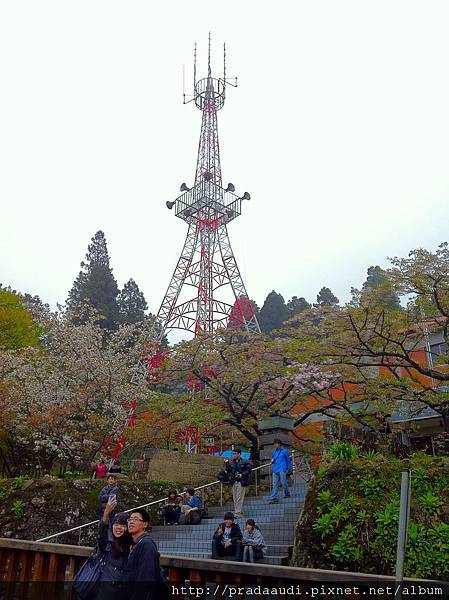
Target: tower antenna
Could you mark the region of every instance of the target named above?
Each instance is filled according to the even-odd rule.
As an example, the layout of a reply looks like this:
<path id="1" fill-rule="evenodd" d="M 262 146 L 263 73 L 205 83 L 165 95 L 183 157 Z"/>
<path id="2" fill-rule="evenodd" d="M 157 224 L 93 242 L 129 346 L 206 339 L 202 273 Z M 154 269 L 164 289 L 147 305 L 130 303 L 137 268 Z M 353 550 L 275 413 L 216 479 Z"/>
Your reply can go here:
<path id="1" fill-rule="evenodd" d="M 224 84 L 223 94 L 225 97 L 226 83 L 226 44 L 224 41 L 223 46 L 223 86 Z"/>
<path id="2" fill-rule="evenodd" d="M 211 75 L 211 33 L 209 30 L 208 41 L 208 77 L 212 76 Z"/>
<path id="3" fill-rule="evenodd" d="M 196 79 L 197 61 L 197 45 L 195 41 L 194 48 L 194 90 L 196 86 Z"/>

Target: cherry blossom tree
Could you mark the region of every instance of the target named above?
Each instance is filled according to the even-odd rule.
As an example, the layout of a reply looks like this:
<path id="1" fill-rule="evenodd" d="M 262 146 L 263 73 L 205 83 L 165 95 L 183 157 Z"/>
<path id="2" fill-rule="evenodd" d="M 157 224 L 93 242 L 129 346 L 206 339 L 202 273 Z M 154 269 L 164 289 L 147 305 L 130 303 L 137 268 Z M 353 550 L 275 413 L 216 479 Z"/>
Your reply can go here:
<path id="1" fill-rule="evenodd" d="M 173 352 L 164 372 L 165 383 L 185 381 L 191 372 L 204 388 L 203 393 L 224 412 L 223 424 L 234 428 L 250 443 L 252 456 L 258 458 L 260 433 L 258 421 L 271 416 L 293 414 L 297 404 L 313 393 L 321 392 L 335 385 L 340 379 L 339 373 L 334 369 L 326 365 L 316 365 L 295 360 L 288 338 L 274 338 L 263 334 L 255 335 L 227 330 L 223 330 L 213 334 L 200 336 L 191 341 L 180 343 Z"/>
<path id="2" fill-rule="evenodd" d="M 67 461 L 72 465 L 89 463 L 98 451 L 102 449 L 108 436 L 117 437 L 122 433 L 126 419 L 127 407 L 133 398 L 143 399 L 148 391 L 145 380 L 136 386 L 129 383 L 141 344 L 135 342 L 149 335 L 144 325 L 127 325 L 107 334 L 100 328 L 96 315 L 91 315 L 83 325 L 75 326 L 71 314 L 60 312 L 56 314 L 40 314 L 41 324 L 44 328 L 41 346 L 37 348 L 28 347 L 19 351 L 0 351 L 0 410 L 2 430 L 0 456 L 6 469 L 11 475 L 25 469 L 25 463 L 32 467 L 48 473 L 56 461 Z"/>

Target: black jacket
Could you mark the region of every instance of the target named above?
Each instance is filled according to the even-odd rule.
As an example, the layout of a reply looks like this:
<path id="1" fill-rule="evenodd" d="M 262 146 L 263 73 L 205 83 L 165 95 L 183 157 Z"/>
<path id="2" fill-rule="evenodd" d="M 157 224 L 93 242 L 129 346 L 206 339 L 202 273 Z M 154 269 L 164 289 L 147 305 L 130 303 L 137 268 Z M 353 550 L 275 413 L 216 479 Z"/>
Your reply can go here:
<path id="1" fill-rule="evenodd" d="M 149 533 L 145 532 L 132 547 L 129 555 L 126 573 L 127 589 L 128 595 L 126 600 L 164 600 L 167 596 L 167 588 L 162 579 L 159 557 L 160 556 L 156 545 Z"/>
<path id="2" fill-rule="evenodd" d="M 245 459 L 240 458 L 239 460 L 234 459 L 230 462 L 226 463 L 225 469 L 230 475 L 230 483 L 233 484 L 239 481 L 244 488 L 250 484 L 252 465 L 250 461 Z"/>
<path id="3" fill-rule="evenodd" d="M 98 498 L 99 504 L 99 508 L 104 511 L 109 498 L 111 495 L 115 495 L 117 500 L 119 492 L 117 485 L 111 486 L 105 485 L 101 490 Z"/>
<path id="4" fill-rule="evenodd" d="M 99 592 L 96 600 L 125 600 L 126 596 L 126 591 L 124 585 L 128 555 L 129 553 L 129 547 L 125 544 L 123 548 L 116 547 L 116 552 L 113 552 L 112 542 L 109 536 L 109 524 L 100 523 L 98 538 L 98 547 L 100 552 L 104 554 L 104 564 L 101 575 Z"/>
<path id="5" fill-rule="evenodd" d="M 230 540 L 233 545 L 237 540 L 241 540 L 243 537 L 241 530 L 238 524 L 234 523 L 231 527 L 231 531 Z M 217 541 L 217 542 L 221 542 L 225 528 L 226 528 L 226 525 L 223 521 L 217 528 L 214 534 L 213 539 Z M 219 534 L 218 530 L 221 526 L 223 533 Z"/>

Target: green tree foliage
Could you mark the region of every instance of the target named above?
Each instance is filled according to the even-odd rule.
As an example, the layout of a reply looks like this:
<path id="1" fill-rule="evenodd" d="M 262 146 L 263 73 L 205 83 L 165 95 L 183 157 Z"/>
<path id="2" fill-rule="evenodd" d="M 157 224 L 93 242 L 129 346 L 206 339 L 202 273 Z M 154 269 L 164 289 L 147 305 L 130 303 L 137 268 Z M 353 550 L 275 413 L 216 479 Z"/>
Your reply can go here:
<path id="1" fill-rule="evenodd" d="M 362 302 L 369 296 L 373 297 L 375 295 L 376 300 L 379 304 L 384 306 L 389 309 L 395 310 L 399 310 L 401 307 L 398 294 L 395 291 L 391 282 L 388 278 L 387 274 L 379 265 L 369 267 L 367 271 L 367 278 L 362 287 L 361 300 Z"/>
<path id="2" fill-rule="evenodd" d="M 322 287 L 317 296 L 317 301 L 316 305 L 321 307 L 326 306 L 335 306 L 339 304 L 339 300 L 332 292 L 329 288 L 324 286 Z"/>
<path id="3" fill-rule="evenodd" d="M 80 309 L 87 303 L 94 307 L 97 312 L 101 315 L 100 324 L 102 328 L 111 330 L 116 329 L 119 318 L 119 310 L 117 302 L 118 288 L 110 266 L 110 258 L 108 253 L 105 235 L 102 231 L 98 231 L 92 239 L 89 245 L 85 261 L 81 262 L 82 269 L 78 275 L 68 296 L 67 305 L 73 309 Z"/>
<path id="4" fill-rule="evenodd" d="M 311 394 L 336 386 L 340 377 L 329 369 L 307 364 L 294 363 L 290 355 L 290 340 L 283 337 L 274 338 L 267 334 L 254 334 L 228 329 L 197 337 L 190 341 L 182 342 L 174 349 L 161 374 L 161 383 L 173 386 L 185 381 L 192 373 L 202 385 L 206 386 L 212 400 L 225 414 L 222 422 L 237 430 L 250 444 L 253 458 L 257 457 L 259 449 L 259 435 L 258 422 L 262 419 L 277 415 L 288 415 L 303 400 Z M 300 425 L 307 416 L 301 415 L 296 424 Z"/>
<path id="5" fill-rule="evenodd" d="M 120 324 L 133 324 L 139 322 L 143 322 L 145 318 L 145 312 L 148 308 L 144 295 L 139 288 L 136 282 L 131 278 L 124 286 L 118 295 L 117 300 Z"/>
<path id="6" fill-rule="evenodd" d="M 285 301 L 282 295 L 277 293 L 273 290 L 267 297 L 260 311 L 259 318 L 259 323 L 260 327 L 263 332 L 271 332 L 272 330 L 281 328 L 285 320 L 289 319 L 289 312 L 285 303 Z"/>
<path id="7" fill-rule="evenodd" d="M 289 316 L 293 317 L 294 316 L 310 308 L 311 308 L 311 304 L 306 301 L 304 297 L 293 296 L 287 303 L 287 308 L 289 311 Z"/>
<path id="8" fill-rule="evenodd" d="M 413 250 L 408 257 L 392 259 L 393 267 L 385 271 L 388 285 L 399 297 L 406 296 L 409 302 L 406 308 L 399 310 L 379 301 L 378 291 L 383 291 L 382 284 L 346 307 L 324 306 L 300 315 L 300 326 L 291 330 L 290 345 L 296 349 L 298 360 L 335 366 L 347 384 L 343 388 L 345 405 L 352 417 L 368 427 L 384 431 L 386 418 L 397 412 L 409 417 L 419 415 L 421 410 L 431 408 L 441 416 L 446 432 L 449 432 L 449 353 L 444 353 L 445 343 L 441 343 L 438 357 L 431 363 L 423 358 L 426 340 L 434 333 L 444 340 L 448 340 L 449 314 L 449 250 L 447 244 L 442 244 L 435 253 L 422 249 Z M 423 304 L 434 309 L 424 320 L 419 308 Z"/>
<path id="9" fill-rule="evenodd" d="M 0 348 L 6 350 L 10 350 L 37 346 L 42 329 L 34 322 L 31 314 L 23 305 L 23 297 L 5 289 L 0 289 Z"/>

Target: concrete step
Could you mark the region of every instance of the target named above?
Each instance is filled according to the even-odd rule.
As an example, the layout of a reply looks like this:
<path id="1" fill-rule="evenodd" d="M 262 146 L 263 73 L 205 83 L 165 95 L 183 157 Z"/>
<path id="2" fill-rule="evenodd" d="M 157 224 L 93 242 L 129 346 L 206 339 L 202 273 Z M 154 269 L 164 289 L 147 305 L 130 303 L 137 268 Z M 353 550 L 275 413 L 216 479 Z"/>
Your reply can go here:
<path id="1" fill-rule="evenodd" d="M 176 552 L 161 552 L 161 555 L 174 556 L 180 556 L 188 558 L 210 559 L 212 554 L 205 552 L 204 553 L 198 552 L 194 553 L 188 552 L 178 551 Z M 287 565 L 289 560 L 288 555 L 282 556 L 266 554 L 261 561 L 258 561 L 258 564 L 266 564 Z"/>
<path id="2" fill-rule="evenodd" d="M 285 498 L 281 495 L 277 496 L 280 502 L 290 502 L 294 503 L 296 501 L 305 499 L 306 492 L 300 492 L 292 492 L 290 496 Z M 269 501 L 271 494 L 256 496 L 245 496 L 244 504 L 251 504 L 264 503 Z M 232 506 L 232 501 L 227 501 L 229 502 L 224 503 L 225 506 Z"/>
<path id="3" fill-rule="evenodd" d="M 199 530 L 191 534 L 177 534 L 156 536 L 152 535 L 153 539 L 158 543 L 163 542 L 184 543 L 190 540 L 200 541 L 209 543 L 212 540 L 214 532 L 206 532 Z M 292 543 L 294 536 L 294 529 L 277 530 L 274 528 L 261 531 L 267 544 L 277 544 Z"/>
<path id="4" fill-rule="evenodd" d="M 170 554 L 173 552 L 211 552 L 211 541 L 188 541 L 182 540 L 182 542 L 178 544 L 177 542 L 162 541 L 158 543 L 158 548 L 161 553 Z M 267 554 L 279 556 L 288 556 L 291 546 L 290 544 L 267 544 Z"/>
<path id="5" fill-rule="evenodd" d="M 203 525 L 191 526 L 168 526 L 164 528 L 158 529 L 155 528 L 151 530 L 151 533 L 154 538 L 165 538 L 197 535 L 203 533 L 211 537 L 217 528 L 219 522 L 217 522 L 202 526 Z M 279 522 L 270 521 L 270 522 L 261 524 L 259 520 L 261 530 L 264 535 L 271 531 L 280 533 L 293 531 L 295 527 L 296 522 L 287 522 L 283 521 Z"/>

